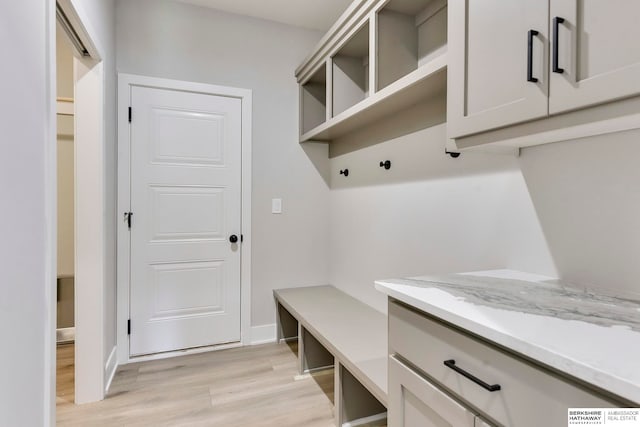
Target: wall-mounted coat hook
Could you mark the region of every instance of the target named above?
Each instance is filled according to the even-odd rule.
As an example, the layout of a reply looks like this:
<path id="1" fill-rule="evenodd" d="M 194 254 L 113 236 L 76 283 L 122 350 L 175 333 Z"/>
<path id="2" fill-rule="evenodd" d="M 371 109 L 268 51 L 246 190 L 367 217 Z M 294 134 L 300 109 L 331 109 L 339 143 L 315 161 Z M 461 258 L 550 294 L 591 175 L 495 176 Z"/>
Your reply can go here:
<path id="1" fill-rule="evenodd" d="M 454 152 L 448 151 L 445 147 L 445 154 L 451 156 L 453 158 L 457 158 L 462 154 L 459 152 Z"/>
<path id="2" fill-rule="evenodd" d="M 385 170 L 389 170 L 391 167 L 391 161 L 389 160 L 385 160 L 387 161 L 381 161 L 379 164 L 380 167 L 384 167 Z"/>
<path id="3" fill-rule="evenodd" d="M 339 174 L 346 176 L 344 177 L 348 177 L 349 174 L 349 170 L 347 169 L 343 169 L 345 170 L 340 170 Z"/>

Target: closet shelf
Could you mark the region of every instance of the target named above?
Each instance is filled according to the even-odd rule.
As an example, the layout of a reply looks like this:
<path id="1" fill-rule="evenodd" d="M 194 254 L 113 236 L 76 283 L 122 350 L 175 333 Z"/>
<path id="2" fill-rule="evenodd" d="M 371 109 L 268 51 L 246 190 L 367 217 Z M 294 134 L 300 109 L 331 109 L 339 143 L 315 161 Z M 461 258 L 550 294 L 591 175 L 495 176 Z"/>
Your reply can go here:
<path id="1" fill-rule="evenodd" d="M 434 97 L 446 91 L 447 81 L 447 56 L 445 52 L 427 62 L 412 72 L 392 83 L 334 117 L 303 134 L 300 138 L 300 143 L 311 141 L 328 142 L 371 124 L 419 103 Z"/>

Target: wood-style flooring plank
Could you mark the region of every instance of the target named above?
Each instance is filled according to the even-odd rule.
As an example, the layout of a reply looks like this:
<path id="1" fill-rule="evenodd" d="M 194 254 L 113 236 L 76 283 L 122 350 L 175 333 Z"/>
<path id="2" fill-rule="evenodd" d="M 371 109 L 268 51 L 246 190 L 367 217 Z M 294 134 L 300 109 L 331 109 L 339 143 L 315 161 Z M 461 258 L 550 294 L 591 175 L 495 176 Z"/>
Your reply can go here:
<path id="1" fill-rule="evenodd" d="M 334 425 L 333 410 L 333 375 L 331 371 L 296 379 L 297 371 L 296 345 L 269 344 L 261 346 L 233 349 L 123 366 L 117 372 L 108 396 L 103 402 L 74 406 L 73 345 L 58 346 L 57 423 L 61 426 L 209 426 L 241 427 L 248 426 L 292 426 L 329 427 Z"/>

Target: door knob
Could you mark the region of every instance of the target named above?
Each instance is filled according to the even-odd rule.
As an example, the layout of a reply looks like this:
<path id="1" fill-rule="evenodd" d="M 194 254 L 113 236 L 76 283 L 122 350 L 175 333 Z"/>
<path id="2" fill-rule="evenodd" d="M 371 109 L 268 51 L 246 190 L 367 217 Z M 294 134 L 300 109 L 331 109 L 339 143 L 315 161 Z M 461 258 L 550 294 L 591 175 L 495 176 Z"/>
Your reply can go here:
<path id="1" fill-rule="evenodd" d="M 229 237 L 229 241 L 232 243 L 237 243 L 238 241 L 238 236 L 234 234 Z"/>

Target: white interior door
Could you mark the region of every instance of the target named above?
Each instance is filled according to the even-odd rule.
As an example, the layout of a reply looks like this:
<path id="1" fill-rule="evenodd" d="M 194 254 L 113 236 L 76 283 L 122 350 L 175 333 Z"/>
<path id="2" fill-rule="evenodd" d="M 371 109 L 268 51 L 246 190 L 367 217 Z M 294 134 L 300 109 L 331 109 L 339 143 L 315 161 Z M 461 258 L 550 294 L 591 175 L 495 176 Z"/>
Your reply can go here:
<path id="1" fill-rule="evenodd" d="M 134 86 L 131 91 L 131 196 L 132 220 L 131 235 L 130 356 L 142 355 L 240 341 L 240 240 L 236 243 L 230 243 L 230 235 L 241 236 L 241 99 L 178 91 Z"/>

